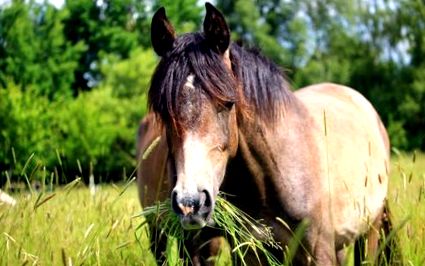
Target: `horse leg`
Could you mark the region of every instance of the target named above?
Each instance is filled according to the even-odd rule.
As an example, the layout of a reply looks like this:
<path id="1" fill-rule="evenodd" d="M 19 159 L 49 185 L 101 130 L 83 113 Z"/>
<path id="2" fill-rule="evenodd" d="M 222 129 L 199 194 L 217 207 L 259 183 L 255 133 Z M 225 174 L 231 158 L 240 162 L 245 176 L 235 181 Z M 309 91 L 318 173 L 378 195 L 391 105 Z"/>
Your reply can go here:
<path id="1" fill-rule="evenodd" d="M 382 213 L 380 217 L 380 227 L 378 233 L 382 233 L 381 237 L 378 237 L 377 250 L 382 247 L 382 252 L 375 254 L 375 264 L 402 265 L 404 265 L 402 250 L 400 245 L 399 240 L 396 234 L 389 236 L 394 229 L 392 224 L 390 211 L 387 202 L 386 202 Z"/>
<path id="2" fill-rule="evenodd" d="M 310 228 L 306 237 L 307 246 L 312 252 L 312 256 L 306 258 L 308 259 L 306 265 L 320 265 L 328 266 L 338 265 L 337 256 L 335 244 L 335 236 L 330 228 L 325 228 L 326 223 L 320 227 L 315 226 L 312 224 Z"/>
<path id="3" fill-rule="evenodd" d="M 201 251 L 201 256 L 202 256 L 207 259 L 207 265 L 216 265 L 216 262 L 220 255 L 226 240 L 222 237 L 215 237 L 211 239 L 210 239 L 207 247 L 204 247 Z"/>
<path id="4" fill-rule="evenodd" d="M 212 266 L 216 264 L 216 261 L 220 253 L 223 246 L 224 242 L 225 241 L 223 237 L 214 237 L 208 240 L 200 246 L 196 248 L 195 252 L 191 255 L 192 257 L 192 261 L 193 265 L 201 265 Z"/>
<path id="5" fill-rule="evenodd" d="M 354 251 L 354 259 L 355 265 L 361 265 L 365 259 L 372 264 L 376 263 L 379 256 L 378 252 L 380 240 L 380 231 L 382 227 L 382 224 L 384 216 L 384 211 L 382 211 L 375 220 L 372 224 L 368 232 L 367 232 L 366 236 L 362 236 L 358 238 L 355 242 Z"/>
<path id="6" fill-rule="evenodd" d="M 344 245 L 344 247 L 338 250 L 336 250 L 337 260 L 337 265 L 348 265 L 349 260 L 348 259 L 347 255 L 351 253 L 346 252 L 348 251 L 346 247 Z"/>
<path id="7" fill-rule="evenodd" d="M 166 259 L 167 238 L 165 235 L 161 234 L 160 229 L 156 226 L 150 223 L 149 228 L 150 232 L 150 236 L 151 250 L 158 264 L 159 265 L 163 265 Z"/>
<path id="8" fill-rule="evenodd" d="M 205 265 L 207 266 L 211 266 L 215 265 L 216 260 L 221 251 L 221 250 L 224 245 L 225 239 L 214 229 L 204 228 L 201 233 L 193 238 L 186 240 L 184 243 L 186 250 L 181 250 L 181 257 L 186 257 L 190 255 L 191 265 L 201 266 Z"/>
<path id="9" fill-rule="evenodd" d="M 364 260 L 365 256 L 365 245 L 366 243 L 365 238 L 366 237 L 362 236 L 357 239 L 356 240 L 354 244 L 354 265 L 356 266 L 360 266 Z"/>
<path id="10" fill-rule="evenodd" d="M 313 261 L 308 264 L 330 266 L 337 265 L 337 255 L 334 242 L 335 243 L 333 234 L 324 232 L 321 234 L 319 234 L 315 245 L 314 244 L 313 257 Z"/>
<path id="11" fill-rule="evenodd" d="M 373 223 L 367 235 L 367 258 L 371 263 L 375 264 L 376 261 L 378 257 L 378 252 L 380 236 L 380 232 L 382 225 L 383 213 L 381 213 Z"/>

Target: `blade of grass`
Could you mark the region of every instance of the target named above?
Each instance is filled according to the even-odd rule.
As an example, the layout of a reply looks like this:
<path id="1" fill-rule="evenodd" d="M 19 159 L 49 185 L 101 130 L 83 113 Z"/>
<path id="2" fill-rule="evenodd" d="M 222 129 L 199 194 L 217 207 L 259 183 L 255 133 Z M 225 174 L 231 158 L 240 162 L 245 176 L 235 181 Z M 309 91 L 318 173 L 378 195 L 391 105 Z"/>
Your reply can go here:
<path id="1" fill-rule="evenodd" d="M 56 196 L 56 193 L 53 193 L 47 196 L 42 200 L 40 202 L 41 196 L 43 193 L 38 194 L 40 195 L 37 199 L 36 203 L 34 205 L 34 210 L 35 210 L 42 205 L 53 198 L 54 197 Z"/>
<path id="2" fill-rule="evenodd" d="M 82 178 L 78 177 L 72 181 L 66 185 L 65 184 L 64 191 L 66 191 L 66 195 L 68 195 L 76 186 L 80 184 L 81 180 L 81 179 Z"/>

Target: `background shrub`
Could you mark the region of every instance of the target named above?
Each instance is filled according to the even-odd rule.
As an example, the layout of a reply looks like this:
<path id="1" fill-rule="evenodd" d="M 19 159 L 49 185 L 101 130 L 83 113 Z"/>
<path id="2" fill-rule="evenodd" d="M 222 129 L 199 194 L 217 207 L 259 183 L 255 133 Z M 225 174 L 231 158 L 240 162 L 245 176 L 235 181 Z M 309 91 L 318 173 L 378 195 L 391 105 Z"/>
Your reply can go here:
<path id="1" fill-rule="evenodd" d="M 94 90 L 82 93 L 77 98 L 66 98 L 61 100 L 49 101 L 45 96 L 37 95 L 31 89 L 24 91 L 14 84 L 9 83 L 7 88 L 0 89 L 0 163 L 1 169 L 7 170 L 14 181 L 23 180 L 21 173 L 28 159 L 30 159 L 25 172 L 29 176 L 33 170 L 45 166 L 48 172 L 55 172 L 58 176 L 60 182 L 66 182 L 78 175 L 87 178 L 93 173 L 96 178 L 106 180 L 117 180 L 123 178 L 123 174 L 133 172 L 135 165 L 135 138 L 137 125 L 146 110 L 146 94 L 130 98 L 119 98 L 113 95 L 112 90 L 109 86 L 102 86 Z M 40 179 L 42 176 L 31 176 L 32 179 Z"/>

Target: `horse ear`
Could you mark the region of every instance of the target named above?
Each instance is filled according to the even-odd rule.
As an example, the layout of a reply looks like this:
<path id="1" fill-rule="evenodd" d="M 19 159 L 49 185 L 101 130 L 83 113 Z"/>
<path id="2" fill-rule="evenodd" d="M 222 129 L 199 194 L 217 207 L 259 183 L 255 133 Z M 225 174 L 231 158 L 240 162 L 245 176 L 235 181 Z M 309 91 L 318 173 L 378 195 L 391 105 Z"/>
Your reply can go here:
<path id="1" fill-rule="evenodd" d="M 211 4 L 207 2 L 205 5 L 206 7 L 206 14 L 203 26 L 205 35 L 207 40 L 212 48 L 216 50 L 221 54 L 224 54 L 228 48 L 230 43 L 230 31 L 228 26 L 222 13 L 218 10 Z"/>
<path id="2" fill-rule="evenodd" d="M 166 13 L 164 7 L 161 7 L 154 15 L 152 19 L 151 28 L 151 40 L 154 51 L 160 56 L 164 56 L 172 48 L 175 38 L 175 32 L 173 27 L 167 18 Z"/>

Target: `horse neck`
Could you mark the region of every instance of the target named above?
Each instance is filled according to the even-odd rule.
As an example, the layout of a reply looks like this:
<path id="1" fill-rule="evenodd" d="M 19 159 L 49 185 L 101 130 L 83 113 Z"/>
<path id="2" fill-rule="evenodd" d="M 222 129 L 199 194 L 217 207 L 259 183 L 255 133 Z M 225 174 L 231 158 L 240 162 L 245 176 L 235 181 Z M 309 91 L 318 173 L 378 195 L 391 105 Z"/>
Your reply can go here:
<path id="1" fill-rule="evenodd" d="M 314 156 L 310 158 L 305 156 L 312 152 L 311 136 L 309 135 L 308 124 L 309 114 L 304 106 L 295 98 L 290 106 L 285 106 L 285 114 L 272 125 L 266 123 L 260 120 L 241 120 L 239 124 L 239 152 L 246 167 L 250 173 L 257 190 L 258 196 L 262 200 L 262 205 L 267 206 L 275 211 L 281 212 L 285 216 L 289 216 L 295 219 L 305 210 L 301 201 L 295 210 L 288 200 L 292 196 L 303 197 L 303 194 L 308 194 L 312 188 L 307 185 L 309 182 L 308 178 L 314 175 L 315 167 L 307 168 L 305 165 L 313 164 Z"/>
<path id="2" fill-rule="evenodd" d="M 282 107 L 282 114 L 272 122 L 266 121 L 252 117 L 247 118 L 240 115 L 238 121 L 238 125 L 239 141 L 238 146 L 241 154 L 249 167 L 255 161 L 262 172 L 266 172 L 268 173 L 276 171 L 277 163 L 273 162 L 277 155 L 272 147 L 277 145 L 281 146 L 279 153 L 286 151 L 290 146 L 291 142 L 292 132 L 304 131 L 299 125 L 304 122 L 304 118 L 308 116 L 308 112 L 299 100 L 294 97 L 288 105 Z M 274 136 L 271 139 L 270 135 Z"/>

